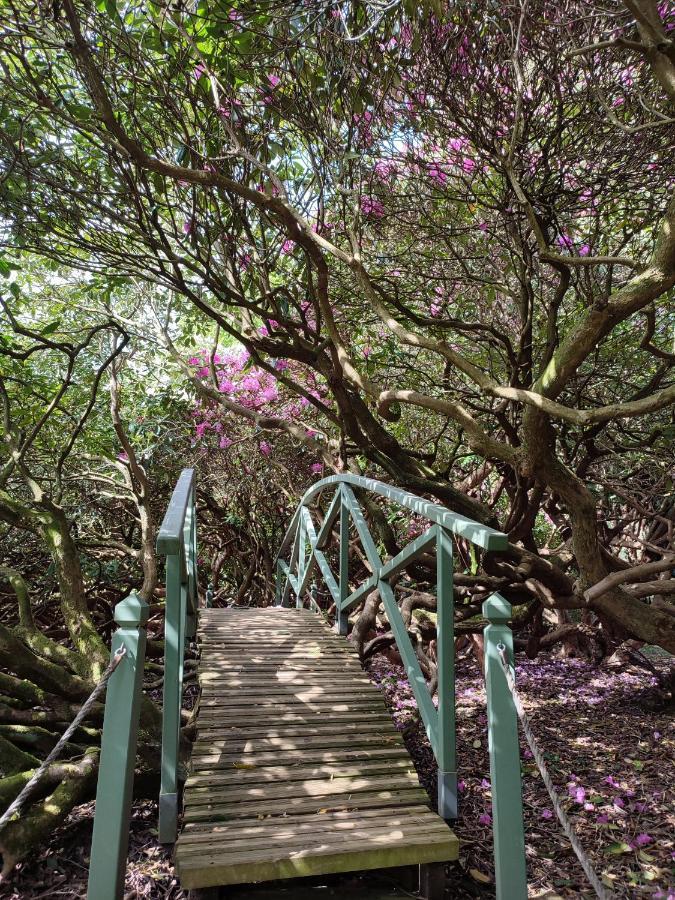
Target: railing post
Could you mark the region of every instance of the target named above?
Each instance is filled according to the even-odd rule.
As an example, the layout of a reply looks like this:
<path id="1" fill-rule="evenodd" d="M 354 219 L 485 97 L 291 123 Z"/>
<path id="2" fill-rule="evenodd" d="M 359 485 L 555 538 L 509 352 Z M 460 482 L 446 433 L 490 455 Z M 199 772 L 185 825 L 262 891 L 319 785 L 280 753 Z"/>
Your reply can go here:
<path id="1" fill-rule="evenodd" d="M 187 600 L 185 633 L 188 640 L 192 640 L 196 634 L 197 614 L 197 546 L 195 494 L 195 489 L 193 484 L 187 508 L 184 529 L 185 561 L 187 576 Z"/>
<path id="2" fill-rule="evenodd" d="M 184 622 L 185 587 L 182 582 L 181 563 L 181 553 L 167 555 L 166 564 L 165 660 L 163 702 L 161 780 L 159 803 L 159 822 L 158 835 L 160 843 L 174 843 L 177 832 L 178 790 L 178 764 L 182 686 L 182 665 L 185 635 Z"/>
<path id="3" fill-rule="evenodd" d="M 129 836 L 129 830 L 138 728 L 146 645 L 146 627 L 149 611 L 147 603 L 137 594 L 132 594 L 115 606 L 114 618 L 119 627 L 113 636 L 111 650 L 113 655 L 123 646 L 127 652 L 112 675 L 107 687 L 99 769 L 87 895 L 88 900 L 120 900 L 123 895 Z"/>
<path id="4" fill-rule="evenodd" d="M 336 629 L 339 634 L 345 637 L 348 633 L 348 612 L 340 607 L 349 594 L 349 537 L 350 513 L 346 498 L 341 486 L 339 486 L 340 496 L 339 556 L 339 585 L 340 605 L 336 610 Z"/>
<path id="5" fill-rule="evenodd" d="M 212 605 L 214 595 L 213 584 L 209 582 L 207 588 L 205 595 L 205 608 L 210 609 Z"/>
<path id="6" fill-rule="evenodd" d="M 275 594 L 275 606 L 281 607 L 283 604 L 283 594 L 282 581 L 284 573 L 281 559 L 278 559 L 276 565 Z"/>
<path id="7" fill-rule="evenodd" d="M 497 900 L 525 900 L 527 896 L 527 879 L 525 855 L 517 713 L 506 679 L 499 652 L 503 647 L 513 675 L 513 638 L 508 623 L 511 616 L 511 604 L 498 594 L 494 594 L 483 603 L 483 614 L 489 623 L 484 632 L 485 667 L 488 713 L 488 731 L 491 783 L 496 889 Z"/>
<path id="8" fill-rule="evenodd" d="M 302 609 L 304 605 L 301 593 L 300 588 L 304 579 L 305 566 L 306 562 L 306 538 L 304 521 L 301 508 L 298 526 L 298 551 L 297 574 L 297 583 L 298 589 L 296 592 L 296 609 Z"/>
<path id="9" fill-rule="evenodd" d="M 457 819 L 457 791 L 455 709 L 453 565 L 453 550 L 451 534 L 439 525 L 437 532 L 436 546 L 437 562 L 437 660 L 438 682 L 438 813 L 446 820 Z"/>

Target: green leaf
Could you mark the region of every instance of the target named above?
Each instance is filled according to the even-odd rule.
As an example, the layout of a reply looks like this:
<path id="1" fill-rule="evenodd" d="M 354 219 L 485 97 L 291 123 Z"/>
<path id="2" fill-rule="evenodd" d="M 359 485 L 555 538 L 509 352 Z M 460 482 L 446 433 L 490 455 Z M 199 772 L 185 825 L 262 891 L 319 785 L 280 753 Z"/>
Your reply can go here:
<path id="1" fill-rule="evenodd" d="M 630 853 L 632 849 L 628 843 L 624 842 L 616 842 L 609 845 L 605 848 L 605 852 L 614 855 L 618 855 L 626 853 Z"/>
<path id="2" fill-rule="evenodd" d="M 47 325 L 40 333 L 42 336 L 46 336 L 52 334 L 57 331 L 61 323 L 61 319 L 57 319 Z"/>

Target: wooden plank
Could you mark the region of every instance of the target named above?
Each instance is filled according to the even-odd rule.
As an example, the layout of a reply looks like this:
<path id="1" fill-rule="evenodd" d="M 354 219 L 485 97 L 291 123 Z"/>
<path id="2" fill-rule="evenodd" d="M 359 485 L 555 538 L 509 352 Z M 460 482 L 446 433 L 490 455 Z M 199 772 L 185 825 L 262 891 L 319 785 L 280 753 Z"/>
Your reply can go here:
<path id="1" fill-rule="evenodd" d="M 188 807 L 205 803 L 214 804 L 221 803 L 229 808 L 240 803 L 254 803 L 258 801 L 269 803 L 276 802 L 276 815 L 283 815 L 286 811 L 286 804 L 298 801 L 304 802 L 311 799 L 321 805 L 330 805 L 347 797 L 346 802 L 350 803 L 362 793 L 384 791 L 420 790 L 417 776 L 402 772 L 389 775 L 377 775 L 364 777 L 327 779 L 322 778 L 304 782 L 292 782 L 285 784 L 246 784 L 235 786 L 193 785 L 190 790 Z"/>
<path id="2" fill-rule="evenodd" d="M 401 771 L 415 773 L 414 767 L 408 759 L 388 759 L 378 763 L 363 762 L 356 766 L 342 765 L 327 765 L 311 766 L 303 765 L 287 766 L 281 765 L 265 767 L 254 766 L 248 769 L 241 768 L 226 772 L 201 767 L 188 777 L 185 788 L 210 785 L 231 785 L 260 784 L 266 782 L 281 782 L 302 781 L 319 778 L 339 779 L 375 775 Z"/>
<path id="3" fill-rule="evenodd" d="M 213 830 L 187 835 L 181 846 L 181 855 L 184 860 L 215 851 L 222 860 L 230 856 L 240 857 L 245 854 L 253 858 L 269 858 L 269 849 L 276 853 L 281 847 L 287 850 L 291 848 L 311 850 L 323 846 L 363 843 L 383 843 L 405 837 L 423 835 L 430 841 L 448 841 L 448 829 L 430 817 L 418 821 L 408 820 L 385 831 L 379 821 L 348 830 L 333 830 L 325 824 L 318 830 L 297 832 L 282 825 L 263 833 L 253 842 L 249 836 L 235 837 L 231 834 L 223 835 Z"/>
<path id="4" fill-rule="evenodd" d="M 239 710 L 232 712 L 226 708 L 199 708 L 197 724 L 198 729 L 218 723 L 224 730 L 243 725 L 258 725 L 265 724 L 274 729 L 278 728 L 282 723 L 290 726 L 309 725 L 363 723 L 380 723 L 382 734 L 388 731 L 388 713 L 386 709 L 352 708 L 345 710 L 322 711 L 318 709 L 306 709 L 301 705 L 296 709 L 287 707 L 276 710 L 272 707 L 250 708 L 245 717 L 238 714 Z"/>
<path id="5" fill-rule="evenodd" d="M 439 823 L 439 818 L 426 806 L 418 804 L 402 806 L 395 810 L 385 806 L 377 809 L 364 809 L 332 810 L 326 813 L 306 813 L 273 818 L 233 819 L 229 822 L 191 822 L 185 826 L 184 834 L 218 834 L 229 835 L 235 840 L 246 838 L 253 843 L 259 838 L 263 841 L 267 840 L 266 835 L 287 832 L 298 835 L 302 832 L 319 832 L 323 829 L 334 832 L 345 831 L 352 831 L 358 828 L 398 828 L 406 822 L 419 822 L 430 817 Z"/>
<path id="6" fill-rule="evenodd" d="M 404 746 L 402 739 L 394 735 L 387 735 L 385 739 L 381 734 L 362 734 L 358 736 L 329 734 L 304 736 L 295 738 L 242 738 L 238 740 L 223 739 L 219 735 L 216 730 L 203 741 L 199 738 L 195 744 L 195 752 L 203 755 L 204 750 L 213 750 L 220 748 L 231 753 L 238 752 L 260 753 L 273 751 L 286 753 L 290 750 L 301 750 L 305 747 L 335 750 L 353 747 L 363 747 Z"/>
<path id="7" fill-rule="evenodd" d="M 419 864 L 456 859 L 458 854 L 457 841 L 449 831 L 449 837 L 437 843 L 428 840 L 426 834 L 415 838 L 406 837 L 388 842 L 385 846 L 364 846 L 362 842 L 348 849 L 334 846 L 315 848 L 311 854 L 305 851 L 287 852 L 281 848 L 272 859 L 268 854 L 258 858 L 254 855 L 223 859 L 217 854 L 204 857 L 192 857 L 186 860 L 176 857 L 176 869 L 184 888 L 202 887 L 299 877 L 358 870 L 365 870 L 404 865 Z"/>
<path id="8" fill-rule="evenodd" d="M 215 698 L 208 700 L 200 701 L 200 710 L 207 714 L 211 709 L 218 715 L 221 709 L 227 710 L 230 716 L 244 716 L 249 712 L 276 711 L 279 715 L 288 712 L 316 713 L 327 716 L 333 713 L 356 711 L 367 711 L 380 712 L 384 715 L 388 715 L 387 709 L 381 697 L 364 695 L 350 698 L 346 698 L 342 701 L 337 698 L 320 698 L 306 700 L 290 697 L 279 698 L 268 701 L 259 698 L 257 702 L 246 702 L 249 698 L 233 697 L 230 703 L 224 698 Z"/>
<path id="9" fill-rule="evenodd" d="M 300 750 L 283 752 L 283 762 L 289 764 L 297 762 L 318 763 L 326 764 L 333 763 L 349 763 L 372 760 L 386 760 L 400 758 L 410 759 L 402 741 L 399 746 L 377 747 L 352 747 L 348 750 L 327 748 L 304 748 Z M 279 763 L 280 758 L 278 752 L 268 753 L 242 753 L 212 750 L 198 755 L 196 745 L 192 755 L 192 765 L 206 766 L 210 769 L 249 769 L 253 767 L 275 765 Z"/>
<path id="10" fill-rule="evenodd" d="M 335 831 L 346 830 L 353 830 L 360 827 L 382 827 L 383 823 L 393 828 L 400 826 L 409 820 L 418 822 L 423 818 L 433 817 L 438 823 L 439 819 L 423 804 L 416 805 L 403 805 L 394 810 L 388 807 L 353 810 L 334 810 L 325 813 L 288 815 L 282 818 L 270 818 L 237 819 L 228 822 L 212 823 L 192 823 L 185 826 L 185 834 L 214 833 L 230 835 L 234 838 L 247 837 L 251 839 L 264 838 L 266 833 L 276 833 L 288 829 L 292 834 L 304 831 L 317 832 L 324 828 Z"/>
<path id="11" fill-rule="evenodd" d="M 338 795 L 327 799 L 322 803 L 321 798 L 288 798 L 281 803 L 276 800 L 267 801 L 258 799 L 252 802 L 218 803 L 201 800 L 194 802 L 190 792 L 185 794 L 185 821 L 215 821 L 249 817 L 257 815 L 282 816 L 289 812 L 297 813 L 304 812 L 317 813 L 322 807 L 327 810 L 340 809 L 356 809 L 382 807 L 396 807 L 400 804 L 422 803 L 428 796 L 421 787 L 396 790 L 358 793 L 352 795 Z"/>
<path id="12" fill-rule="evenodd" d="M 385 719 L 374 722 L 354 722 L 350 720 L 344 723 L 337 722 L 333 723 L 320 721 L 314 722 L 304 722 L 299 720 L 288 725 L 284 722 L 276 726 L 264 723 L 256 725 L 241 723 L 237 723 L 228 728 L 224 728 L 222 722 L 214 718 L 215 727 L 211 722 L 203 722 L 199 719 L 199 732 L 202 736 L 204 731 L 220 731 L 228 737 L 239 738 L 264 737 L 298 737 L 302 735 L 321 734 L 360 734 L 370 732 L 381 734 L 387 734 L 387 723 Z"/>

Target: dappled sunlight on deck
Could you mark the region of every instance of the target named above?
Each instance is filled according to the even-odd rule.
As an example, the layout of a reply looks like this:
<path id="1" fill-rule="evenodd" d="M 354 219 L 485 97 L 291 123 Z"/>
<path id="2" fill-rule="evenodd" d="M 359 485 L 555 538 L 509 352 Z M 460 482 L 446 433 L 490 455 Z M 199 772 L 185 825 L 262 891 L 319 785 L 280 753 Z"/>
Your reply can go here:
<path id="1" fill-rule="evenodd" d="M 458 856 L 457 838 L 432 810 L 380 692 L 364 674 L 352 646 L 332 633 L 314 614 L 299 610 L 202 610 L 199 636 L 201 645 L 198 733 L 185 792 L 183 829 L 176 846 L 176 868 L 184 888 L 190 888 L 452 860 Z"/>

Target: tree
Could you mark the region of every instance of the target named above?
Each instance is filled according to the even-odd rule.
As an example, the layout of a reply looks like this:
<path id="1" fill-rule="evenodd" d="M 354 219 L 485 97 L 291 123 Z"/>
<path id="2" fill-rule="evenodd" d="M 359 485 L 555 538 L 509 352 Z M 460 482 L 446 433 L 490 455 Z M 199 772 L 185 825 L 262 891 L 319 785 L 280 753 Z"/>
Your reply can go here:
<path id="1" fill-rule="evenodd" d="M 349 14 L 317 4 L 174 7 L 131 3 L 122 10 L 65 0 L 47 13 L 3 0 L 10 28 L 1 42 L 5 71 L 2 203 L 13 243 L 110 278 L 136 276 L 174 291 L 173 316 L 204 316 L 245 347 L 253 361 L 302 397 L 303 383 L 277 370 L 271 360 L 285 359 L 322 377 L 328 397 L 308 399 L 325 424 L 326 448 L 338 469 L 358 458 L 413 491 L 429 493 L 461 512 L 506 527 L 513 541 L 507 560 L 483 559 L 485 572 L 506 577 L 515 602 L 583 610 L 601 621 L 607 648 L 628 635 L 674 648 L 673 614 L 608 576 L 621 570 L 625 585 L 635 576 L 630 567 L 652 553 L 666 572 L 672 552 L 667 535 L 652 545 L 643 523 L 656 512 L 672 523 L 672 490 L 654 470 L 642 477 L 641 514 L 616 527 L 605 519 L 625 481 L 625 460 L 664 457 L 672 430 L 668 300 L 675 282 L 675 203 L 667 170 L 675 75 L 671 15 L 649 0 L 591 8 L 578 3 L 511 5 L 479 17 L 466 3 L 418 11 L 403 3 L 383 13 L 355 4 Z M 536 535 L 547 515 L 564 538 L 547 557 L 537 552 Z M 473 469 L 483 474 L 482 500 L 453 486 Z M 261 427 L 289 431 L 289 422 L 269 418 Z M 637 528 L 637 546 L 624 548 L 628 528 Z M 661 596 L 672 594 L 672 580 L 662 580 Z M 250 415 L 224 396 L 223 407 Z"/>
<path id="2" fill-rule="evenodd" d="M 112 624 L 112 604 L 105 600 L 106 582 L 103 566 L 122 549 L 123 556 L 139 562 L 144 574 L 141 590 L 151 602 L 157 579 L 148 479 L 121 416 L 119 377 L 129 338 L 106 314 L 82 328 L 80 305 L 87 285 L 70 285 L 30 264 L 25 274 L 12 281 L 6 297 L 0 295 L 0 405 L 3 439 L 0 449 L 0 526 L 3 530 L 0 582 L 14 593 L 14 603 L 4 604 L 0 638 L 0 796 L 5 809 L 27 782 L 89 694 L 108 663 L 109 651 L 103 637 Z M 7 823 L 0 836 L 3 875 L 42 841 L 75 805 L 89 798 L 95 786 L 102 707 L 100 702 L 65 750 L 68 760 L 51 765 L 20 816 Z M 147 697 L 143 703 L 141 755 L 150 774 L 155 766 L 160 714 Z M 112 603 L 126 593 L 119 567 L 108 573 L 115 585 Z M 102 401 L 108 379 L 112 386 L 112 411 Z M 131 546 L 137 517 L 140 549 Z M 126 541 L 123 532 L 130 522 L 132 528 Z"/>

